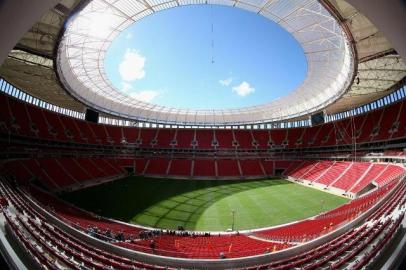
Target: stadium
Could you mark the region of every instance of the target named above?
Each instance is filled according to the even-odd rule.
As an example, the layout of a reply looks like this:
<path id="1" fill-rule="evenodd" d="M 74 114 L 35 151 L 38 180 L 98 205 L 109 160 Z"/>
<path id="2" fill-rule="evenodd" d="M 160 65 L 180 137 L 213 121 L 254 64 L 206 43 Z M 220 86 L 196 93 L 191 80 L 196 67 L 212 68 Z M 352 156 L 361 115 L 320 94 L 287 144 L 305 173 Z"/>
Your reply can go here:
<path id="1" fill-rule="evenodd" d="M 0 3 L 0 208 L 0 248 L 2 269 L 233 269 L 240 270 L 285 269 L 404 269 L 406 254 L 406 28 L 406 3 L 398 0 L 44 0 L 5 0 Z"/>

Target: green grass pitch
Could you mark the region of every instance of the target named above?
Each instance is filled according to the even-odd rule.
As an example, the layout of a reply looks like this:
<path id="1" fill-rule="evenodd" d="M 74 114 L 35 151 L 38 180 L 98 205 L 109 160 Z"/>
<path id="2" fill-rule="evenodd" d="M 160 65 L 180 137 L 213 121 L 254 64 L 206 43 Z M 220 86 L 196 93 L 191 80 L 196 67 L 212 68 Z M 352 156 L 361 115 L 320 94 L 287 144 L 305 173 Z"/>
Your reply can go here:
<path id="1" fill-rule="evenodd" d="M 151 179 L 139 177 L 129 177 L 121 180 L 69 193 L 61 196 L 65 199 L 82 208 L 103 216 L 137 224 L 161 228 L 174 229 L 181 225 L 188 230 L 224 231 L 232 226 L 232 211 L 235 212 L 235 230 L 250 229 L 277 225 L 313 216 L 321 212 L 335 208 L 348 201 L 347 199 L 280 179 L 232 181 L 216 180 L 183 180 Z"/>

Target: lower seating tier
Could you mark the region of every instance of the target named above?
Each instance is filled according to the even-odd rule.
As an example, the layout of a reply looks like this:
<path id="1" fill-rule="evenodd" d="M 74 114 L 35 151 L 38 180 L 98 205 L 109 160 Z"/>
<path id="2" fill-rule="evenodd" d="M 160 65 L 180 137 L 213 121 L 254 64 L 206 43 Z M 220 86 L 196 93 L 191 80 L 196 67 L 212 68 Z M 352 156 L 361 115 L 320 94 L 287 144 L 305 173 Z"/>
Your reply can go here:
<path id="1" fill-rule="evenodd" d="M 316 237 L 311 230 L 319 230 L 318 236 L 331 232 L 341 219 L 347 221 L 365 212 L 386 196 L 385 201 L 369 218 L 369 222 L 344 232 L 340 235 L 305 252 L 266 264 L 243 269 L 290 269 L 295 268 L 314 269 L 332 264 L 333 269 L 346 264 L 366 265 L 373 254 L 377 253 L 394 235 L 405 215 L 399 207 L 405 203 L 406 185 L 404 181 L 393 181 L 374 191 L 343 206 L 312 219 L 272 229 L 255 232 L 253 236 L 246 234 L 221 235 L 213 234 L 200 235 L 189 232 L 172 232 L 158 233 L 152 230 L 148 237 L 143 229 L 94 216 L 72 207 L 35 187 L 26 187 L 22 190 L 2 177 L 0 183 L 0 195 L 7 203 L 1 204 L 3 214 L 10 229 L 16 238 L 30 255 L 38 259 L 39 263 L 51 269 L 59 268 L 55 264 L 75 269 L 86 267 L 101 269 L 133 269 L 133 267 L 149 269 L 172 269 L 144 263 L 133 259 L 129 259 L 91 245 L 66 232 L 45 218 L 43 210 L 33 207 L 27 196 L 32 196 L 44 207 L 69 224 L 87 232 L 90 237 L 95 237 L 121 247 L 166 256 L 189 258 L 229 258 L 276 252 L 303 244 Z M 363 250 L 371 247 L 374 252 L 362 255 L 362 260 L 352 259 Z M 107 232 L 116 238 L 112 240 L 106 237 Z M 104 238 L 96 235 L 96 232 L 103 232 Z M 260 240 L 264 237 L 277 240 Z M 307 230 L 300 229 L 298 224 Z M 37 247 L 43 250 L 39 253 Z"/>
<path id="2" fill-rule="evenodd" d="M 29 180 L 38 181 L 51 190 L 65 189 L 64 188 L 82 184 L 88 182 L 99 181 L 100 179 L 117 178 L 125 176 L 127 173 L 117 160 L 112 159 L 94 158 L 45 158 L 41 159 L 21 159 L 4 162 L 2 165 L 1 171 L 5 174 L 12 175 L 19 181 L 27 181 Z"/>
<path id="3" fill-rule="evenodd" d="M 285 171 L 284 175 L 301 181 L 306 180 L 315 184 L 320 184 L 326 187 L 332 187 L 340 190 L 344 193 L 347 192 L 356 193 L 360 192 L 372 184 L 375 186 L 381 186 L 405 174 L 406 170 L 400 165 L 385 163 L 352 162 L 321 161 L 306 161 L 297 166 L 293 165 L 294 169 L 288 170 Z"/>
<path id="4" fill-rule="evenodd" d="M 278 160 L 273 161 L 258 159 L 191 159 L 147 158 L 126 159 L 91 158 L 45 158 L 41 159 L 17 159 L 2 163 L 3 172 L 11 174 L 21 181 L 38 180 L 50 189 L 61 189 L 101 179 L 118 178 L 127 175 L 126 168 L 131 167 L 136 175 L 144 175 L 156 177 L 167 177 L 224 179 L 261 178 L 274 175 L 281 171 L 284 176 L 301 181 L 308 181 L 314 185 L 340 190 L 344 193 L 358 194 L 377 186 L 381 186 L 405 174 L 406 170 L 399 165 L 386 163 L 319 161 Z"/>

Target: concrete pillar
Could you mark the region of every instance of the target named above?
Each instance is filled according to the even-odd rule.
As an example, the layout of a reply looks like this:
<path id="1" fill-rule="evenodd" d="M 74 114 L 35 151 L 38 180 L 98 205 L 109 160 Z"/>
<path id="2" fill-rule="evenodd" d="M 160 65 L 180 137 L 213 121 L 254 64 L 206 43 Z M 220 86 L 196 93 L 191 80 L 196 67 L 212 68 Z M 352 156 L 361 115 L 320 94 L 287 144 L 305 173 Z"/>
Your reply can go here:
<path id="1" fill-rule="evenodd" d="M 389 41 L 405 62 L 406 60 L 406 1 L 402 0 L 347 0 L 347 2 L 353 6 L 369 19 L 384 35 Z"/>
<path id="2" fill-rule="evenodd" d="M 1 38 L 0 47 L 0 65 L 1 65 L 9 53 L 27 31 L 31 28 L 34 23 L 38 21 L 45 12 L 56 5 L 60 1 L 58 0 L 0 0 L 0 40 Z"/>

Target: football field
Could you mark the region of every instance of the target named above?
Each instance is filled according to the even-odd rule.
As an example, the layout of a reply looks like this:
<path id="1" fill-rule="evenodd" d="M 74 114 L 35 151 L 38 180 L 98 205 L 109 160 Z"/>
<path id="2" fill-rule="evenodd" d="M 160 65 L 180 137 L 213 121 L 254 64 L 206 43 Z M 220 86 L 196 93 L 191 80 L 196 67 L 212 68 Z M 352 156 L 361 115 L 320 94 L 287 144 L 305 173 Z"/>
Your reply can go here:
<path id="1" fill-rule="evenodd" d="M 280 179 L 232 181 L 216 180 L 182 180 L 152 179 L 140 177 L 130 177 L 117 181 L 65 194 L 63 198 L 82 208 L 103 216 L 142 225 L 160 228 L 175 229 L 179 226 L 183 226 L 186 230 L 199 230 L 222 231 L 234 227 L 235 230 L 251 229 L 281 224 L 313 216 L 321 212 L 335 208 L 348 201 L 347 199 Z"/>

